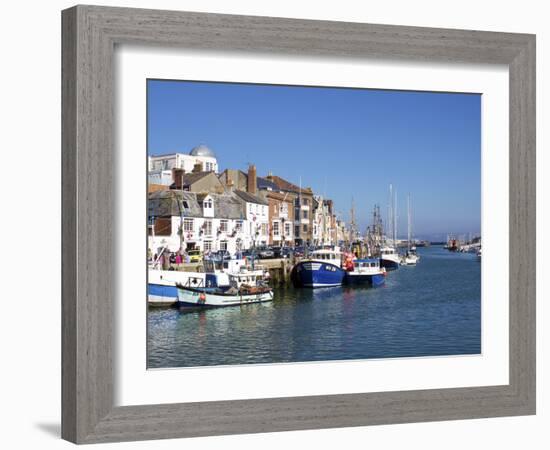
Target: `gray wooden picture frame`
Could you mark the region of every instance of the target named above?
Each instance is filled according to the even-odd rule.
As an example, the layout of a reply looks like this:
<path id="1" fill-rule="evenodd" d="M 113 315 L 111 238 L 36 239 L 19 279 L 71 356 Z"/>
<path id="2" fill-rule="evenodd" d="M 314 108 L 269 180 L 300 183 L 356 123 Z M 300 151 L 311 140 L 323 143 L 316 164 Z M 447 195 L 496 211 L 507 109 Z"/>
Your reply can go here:
<path id="1" fill-rule="evenodd" d="M 62 11 L 62 437 L 76 443 L 87 443 L 358 426 L 395 423 L 535 414 L 535 39 L 534 35 L 350 23 L 88 6 L 77 6 Z M 116 45 L 126 43 L 198 49 L 357 58 L 385 58 L 427 61 L 505 64 L 509 69 L 510 268 L 509 289 L 509 384 L 498 386 L 261 399 L 115 407 L 113 401 L 113 324 L 115 281 L 113 208 L 115 203 L 113 164 L 116 150 L 113 143 L 114 101 L 113 53 Z"/>

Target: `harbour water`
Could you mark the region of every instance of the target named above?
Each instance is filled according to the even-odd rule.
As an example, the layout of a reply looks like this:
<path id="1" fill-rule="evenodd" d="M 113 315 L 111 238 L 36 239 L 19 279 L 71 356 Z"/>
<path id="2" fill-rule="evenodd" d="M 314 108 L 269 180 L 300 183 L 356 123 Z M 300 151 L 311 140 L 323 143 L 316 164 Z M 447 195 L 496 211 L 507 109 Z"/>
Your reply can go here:
<path id="1" fill-rule="evenodd" d="M 474 254 L 449 252 L 438 246 L 417 249 L 421 259 L 416 267 L 402 267 L 388 274 L 385 286 L 377 288 L 338 287 L 313 290 L 309 289 L 275 288 L 274 302 L 183 313 L 175 309 L 150 309 L 148 315 L 148 368 L 158 368 L 316 361 L 423 356 L 479 354 L 481 350 L 481 265 Z"/>

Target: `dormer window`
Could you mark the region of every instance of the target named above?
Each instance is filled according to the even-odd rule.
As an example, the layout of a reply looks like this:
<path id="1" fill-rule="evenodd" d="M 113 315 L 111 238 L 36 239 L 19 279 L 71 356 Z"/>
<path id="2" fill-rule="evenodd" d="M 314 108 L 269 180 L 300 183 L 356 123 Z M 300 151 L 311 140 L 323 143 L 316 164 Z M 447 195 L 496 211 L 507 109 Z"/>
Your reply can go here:
<path id="1" fill-rule="evenodd" d="M 210 209 L 214 206 L 213 205 L 212 199 L 206 199 L 203 204 L 204 208 L 206 209 Z"/>

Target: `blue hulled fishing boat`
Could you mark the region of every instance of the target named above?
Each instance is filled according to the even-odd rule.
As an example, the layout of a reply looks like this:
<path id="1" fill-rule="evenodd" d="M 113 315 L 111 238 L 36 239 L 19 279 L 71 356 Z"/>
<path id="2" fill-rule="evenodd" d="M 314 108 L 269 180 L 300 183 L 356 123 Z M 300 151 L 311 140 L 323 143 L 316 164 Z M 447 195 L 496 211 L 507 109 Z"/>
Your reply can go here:
<path id="1" fill-rule="evenodd" d="M 296 264 L 292 269 L 291 278 L 295 287 L 305 287 L 314 288 L 340 286 L 342 283 L 346 272 L 341 267 L 341 252 L 334 250 L 323 250 L 314 251 L 309 258 L 305 259 Z"/>

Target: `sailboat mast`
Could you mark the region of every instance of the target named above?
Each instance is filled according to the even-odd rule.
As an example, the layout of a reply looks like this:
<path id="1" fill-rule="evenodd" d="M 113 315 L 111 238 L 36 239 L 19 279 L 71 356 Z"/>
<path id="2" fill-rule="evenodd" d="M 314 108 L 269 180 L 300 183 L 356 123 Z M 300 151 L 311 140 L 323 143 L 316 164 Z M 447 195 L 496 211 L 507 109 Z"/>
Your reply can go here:
<path id="1" fill-rule="evenodd" d="M 387 237 L 389 240 L 390 236 L 393 238 L 393 187 L 391 183 L 390 186 L 388 209 L 387 233 Z"/>
<path id="2" fill-rule="evenodd" d="M 407 211 L 408 231 L 408 239 L 407 248 L 408 252 L 410 252 L 411 242 L 411 220 L 410 201 L 410 194 L 408 194 L 407 199 Z"/>
<path id="3" fill-rule="evenodd" d="M 397 248 L 397 212 L 396 208 L 397 202 L 397 191 L 396 189 L 394 193 L 393 214 L 393 246 L 396 250 Z"/>
<path id="4" fill-rule="evenodd" d="M 355 232 L 354 227 L 355 229 L 355 219 L 354 200 L 352 196 L 351 215 L 350 213 L 351 218 L 350 229 L 350 249 L 352 248 L 352 244 L 354 240 L 354 236 Z"/>

